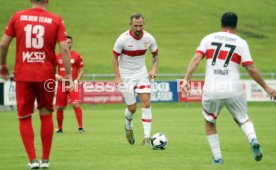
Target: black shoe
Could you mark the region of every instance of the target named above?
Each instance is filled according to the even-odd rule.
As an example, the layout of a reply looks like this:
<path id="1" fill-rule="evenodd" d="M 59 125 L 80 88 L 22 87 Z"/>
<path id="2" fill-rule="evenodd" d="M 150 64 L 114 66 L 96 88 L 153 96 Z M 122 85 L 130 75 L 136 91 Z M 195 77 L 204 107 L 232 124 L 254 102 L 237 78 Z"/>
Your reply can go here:
<path id="1" fill-rule="evenodd" d="M 81 133 L 85 132 L 83 128 L 79 128 L 78 130 L 80 134 Z"/>
<path id="2" fill-rule="evenodd" d="M 132 129 L 128 129 L 125 127 L 126 138 L 128 142 L 132 145 L 136 142 L 135 141 L 133 131 Z"/>
<path id="3" fill-rule="evenodd" d="M 63 130 L 62 129 L 58 129 L 54 132 L 59 133 L 63 133 Z"/>

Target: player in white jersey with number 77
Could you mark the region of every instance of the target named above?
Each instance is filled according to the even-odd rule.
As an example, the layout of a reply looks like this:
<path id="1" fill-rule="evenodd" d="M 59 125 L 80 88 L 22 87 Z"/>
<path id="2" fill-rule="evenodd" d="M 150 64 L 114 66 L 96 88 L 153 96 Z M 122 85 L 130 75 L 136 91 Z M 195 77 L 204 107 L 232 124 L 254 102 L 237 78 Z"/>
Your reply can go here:
<path id="1" fill-rule="evenodd" d="M 248 139 L 253 151 L 254 159 L 259 162 L 263 157 L 260 145 L 257 139 L 253 124 L 250 120 L 247 114 L 247 103 L 243 93 L 239 69 L 241 64 L 247 71 L 252 78 L 274 99 L 276 98 L 276 91 L 267 85 L 254 65 L 247 42 L 235 34 L 236 31 L 238 18 L 236 14 L 232 12 L 226 12 L 221 19 L 221 30 L 222 31 L 210 34 L 204 37 L 196 51 L 196 52 L 189 65 L 187 71 L 183 80 L 183 84 L 181 89 L 184 95 L 188 97 L 190 90 L 190 81 L 193 73 L 196 69 L 200 61 L 206 56 L 206 72 L 205 81 L 202 99 L 202 103 L 203 109 L 202 113 L 206 121 L 206 133 L 211 149 L 213 156 L 213 162 L 217 164 L 223 163 L 222 155 L 220 148 L 218 135 L 216 129 L 216 120 L 223 106 L 227 108 Z"/>
<path id="2" fill-rule="evenodd" d="M 144 134 L 143 145 L 150 145 L 150 134 L 151 130 L 152 114 L 150 104 L 150 83 L 149 79 L 153 79 L 156 77 L 158 61 L 158 49 L 155 40 L 152 35 L 147 32 L 143 30 L 144 22 L 143 16 L 140 14 L 133 14 L 130 18 L 130 25 L 131 29 L 127 31 L 120 35 L 116 42 L 114 46 L 112 59 L 116 78 L 115 82 L 118 86 L 124 98 L 126 104 L 125 115 L 125 127 L 126 137 L 129 143 L 132 144 L 135 142 L 133 132 L 133 115 L 136 110 L 136 92 L 141 102 L 142 110 L 142 121 L 144 129 Z M 149 48 L 153 57 L 152 69 L 148 73 L 145 64 L 145 53 Z"/>

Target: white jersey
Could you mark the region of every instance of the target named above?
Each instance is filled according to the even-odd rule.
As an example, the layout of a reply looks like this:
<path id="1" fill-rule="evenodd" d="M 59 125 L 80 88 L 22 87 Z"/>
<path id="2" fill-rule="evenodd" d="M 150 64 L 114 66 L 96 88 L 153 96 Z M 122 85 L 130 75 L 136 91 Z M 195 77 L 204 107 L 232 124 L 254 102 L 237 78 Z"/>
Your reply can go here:
<path id="1" fill-rule="evenodd" d="M 240 79 L 240 65 L 245 66 L 249 64 L 253 64 L 253 62 L 249 49 L 247 42 L 245 40 L 234 34 L 229 32 L 217 32 L 208 35 L 204 37 L 196 51 L 202 53 L 206 58 L 206 72 L 204 88 L 204 96 L 208 98 L 215 99 L 219 99 L 233 97 L 239 95 L 243 93 L 242 87 L 242 83 Z"/>
<path id="2" fill-rule="evenodd" d="M 115 44 L 113 49 L 113 53 L 118 56 L 119 56 L 118 60 L 119 64 L 119 69 L 121 76 L 126 77 L 130 77 L 136 74 L 140 74 L 146 72 L 147 72 L 147 70 L 145 64 L 145 54 L 148 48 L 154 56 L 158 53 L 158 48 L 155 40 L 152 35 L 145 31 L 144 30 L 141 36 L 142 37 L 136 38 L 133 34 L 130 30 L 129 30 L 120 35 Z"/>

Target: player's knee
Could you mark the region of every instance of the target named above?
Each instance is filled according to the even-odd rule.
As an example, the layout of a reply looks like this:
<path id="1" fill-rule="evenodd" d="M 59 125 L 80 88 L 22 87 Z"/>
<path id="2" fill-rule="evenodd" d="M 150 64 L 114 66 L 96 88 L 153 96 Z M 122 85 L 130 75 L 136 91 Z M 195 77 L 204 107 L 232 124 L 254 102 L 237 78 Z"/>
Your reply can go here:
<path id="1" fill-rule="evenodd" d="M 150 108 L 151 104 L 149 100 L 145 101 L 144 100 L 141 104 L 143 109 L 144 108 Z"/>
<path id="2" fill-rule="evenodd" d="M 56 110 L 59 111 L 63 111 L 64 109 L 64 107 L 56 107 Z"/>
<path id="3" fill-rule="evenodd" d="M 215 122 L 210 122 L 212 121 L 205 120 L 206 124 L 206 126 L 213 127 L 217 126 L 215 124 Z"/>
<path id="4" fill-rule="evenodd" d="M 134 114 L 136 111 L 136 105 L 132 105 L 127 107 L 129 111 L 130 112 Z"/>
<path id="5" fill-rule="evenodd" d="M 44 107 L 40 108 L 39 111 L 40 115 L 48 115 L 52 114 L 52 111 Z"/>
<path id="6" fill-rule="evenodd" d="M 77 102 L 73 103 L 72 104 L 73 108 L 76 108 L 80 106 L 81 105 Z"/>

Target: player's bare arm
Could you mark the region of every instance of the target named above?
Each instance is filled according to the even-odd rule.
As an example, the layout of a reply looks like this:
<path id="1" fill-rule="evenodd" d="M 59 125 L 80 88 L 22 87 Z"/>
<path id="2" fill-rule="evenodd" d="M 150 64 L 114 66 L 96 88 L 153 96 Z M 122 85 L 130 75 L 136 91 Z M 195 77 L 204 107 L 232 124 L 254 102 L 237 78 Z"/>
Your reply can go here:
<path id="1" fill-rule="evenodd" d="M 72 79 L 71 76 L 71 71 L 70 56 L 70 51 L 69 49 L 66 41 L 61 41 L 59 44 L 60 48 L 61 56 L 62 54 L 62 59 L 64 64 L 65 70 L 66 73 L 65 78 Z"/>
<path id="2" fill-rule="evenodd" d="M 155 78 L 157 75 L 157 69 L 159 61 L 159 56 L 158 55 L 154 55 L 152 59 L 152 67 L 149 73 L 149 78 L 151 79 L 155 79 Z"/>
<path id="3" fill-rule="evenodd" d="M 191 79 L 192 75 L 197 68 L 199 64 L 203 57 L 202 54 L 196 52 L 192 59 L 191 60 L 187 69 L 186 73 L 184 77 L 182 87 L 181 85 L 181 90 L 184 96 L 188 96 L 190 91 L 190 83 L 189 83 Z"/>
<path id="4" fill-rule="evenodd" d="M 7 58 L 7 54 L 10 43 L 12 41 L 12 37 L 8 36 L 4 34 L 1 41 L 0 46 L 0 64 L 1 62 L 0 71 L 0 77 L 6 80 L 8 79 L 8 73 Z"/>
<path id="5" fill-rule="evenodd" d="M 115 78 L 115 84 L 118 85 L 121 83 L 121 79 L 119 71 L 118 56 L 114 54 L 113 53 L 112 60 L 114 70 Z"/>
<path id="6" fill-rule="evenodd" d="M 269 87 L 260 74 L 257 68 L 253 65 L 248 65 L 245 67 L 248 73 L 262 88 L 275 100 L 276 98 L 276 90 L 270 87 Z"/>
<path id="7" fill-rule="evenodd" d="M 76 79 L 78 83 L 79 81 L 82 77 L 84 73 L 84 67 L 80 67 L 82 68 L 79 68 L 78 73 L 78 77 Z"/>

